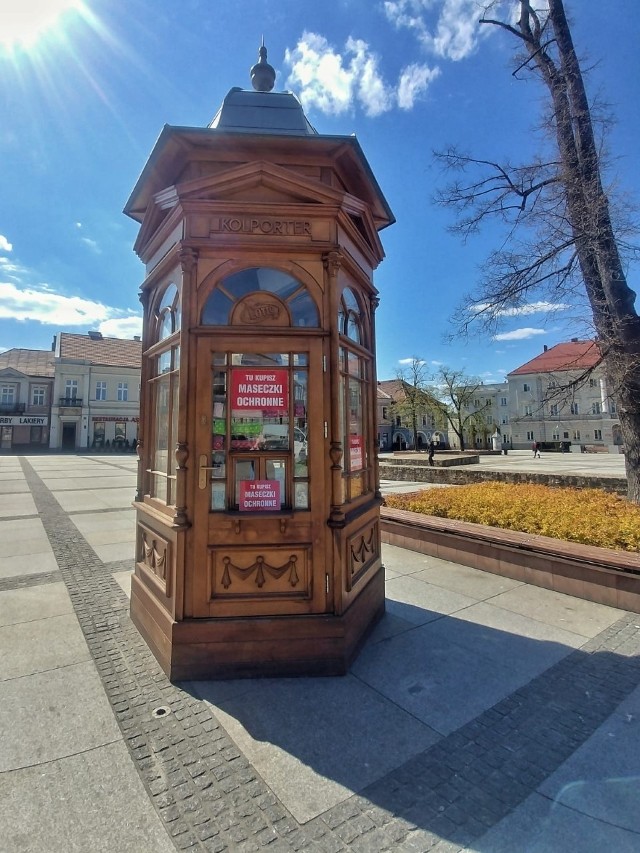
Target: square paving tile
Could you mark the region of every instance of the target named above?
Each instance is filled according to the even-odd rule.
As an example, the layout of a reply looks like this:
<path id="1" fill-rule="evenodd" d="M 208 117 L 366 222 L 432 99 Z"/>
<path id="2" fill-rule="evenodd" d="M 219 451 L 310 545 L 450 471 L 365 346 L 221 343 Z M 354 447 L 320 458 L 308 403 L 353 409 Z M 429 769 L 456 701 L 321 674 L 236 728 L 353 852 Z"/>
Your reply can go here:
<path id="1" fill-rule="evenodd" d="M 0 772 L 55 760 L 120 740 L 120 733 L 93 662 L 89 661 L 4 682 L 0 691 Z"/>
<path id="2" fill-rule="evenodd" d="M 0 626 L 33 621 L 73 613 L 73 608 L 65 584 L 60 583 L 44 584 L 21 589 L 8 590 L 0 592 Z"/>
<path id="3" fill-rule="evenodd" d="M 75 614 L 68 613 L 34 621 L 21 622 L 0 627 L 0 647 L 4 651 L 0 658 L 0 681 L 16 678 L 65 666 L 90 659 L 90 655 Z"/>
<path id="4" fill-rule="evenodd" d="M 115 743 L 40 766 L 29 767 L 0 775 L 0 823 L 2 827 L 1 849 L 8 851 L 27 851 L 33 853 L 138 853 L 151 850 L 155 853 L 175 853 L 175 848 L 154 809 L 123 743 Z"/>

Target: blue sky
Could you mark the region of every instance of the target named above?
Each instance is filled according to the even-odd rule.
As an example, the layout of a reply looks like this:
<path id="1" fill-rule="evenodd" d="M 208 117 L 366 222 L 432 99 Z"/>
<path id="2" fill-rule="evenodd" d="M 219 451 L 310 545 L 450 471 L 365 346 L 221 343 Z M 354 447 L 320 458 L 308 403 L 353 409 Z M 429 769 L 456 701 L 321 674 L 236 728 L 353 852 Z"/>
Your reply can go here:
<path id="1" fill-rule="evenodd" d="M 540 118 L 541 92 L 532 82 L 517 82 L 511 75 L 515 39 L 490 27 L 477 27 L 479 2 L 472 0 L 234 0 L 0 0 L 0 89 L 3 120 L 0 132 L 0 349 L 19 347 L 48 348 L 56 331 L 84 332 L 98 328 L 106 335 L 129 337 L 140 332 L 138 289 L 144 272 L 132 249 L 138 226 L 121 212 L 163 125 L 207 126 L 231 86 L 250 87 L 248 72 L 263 36 L 277 74 L 276 89 L 292 90 L 301 98 L 309 120 L 321 134 L 356 134 L 398 222 L 381 233 L 387 257 L 374 276 L 381 300 L 377 321 L 379 378 L 393 378 L 404 360 L 419 356 L 434 368 L 443 363 L 492 382 L 575 331 L 560 313 L 549 320 L 536 312 L 505 318 L 505 338 L 444 342 L 453 308 L 478 278 L 478 265 L 500 237 L 489 228 L 466 245 L 445 230 L 453 215 L 433 205 L 432 196 L 441 179 L 430 152 L 454 143 L 484 158 L 516 157 L 531 150 L 531 129 Z M 566 0 L 576 46 L 592 67 L 587 83 L 590 94 L 599 93 L 610 103 L 617 120 L 609 139 L 618 186 L 640 199 L 639 139 L 640 135 L 640 29 L 636 0 Z M 638 266 L 628 269 L 630 286 L 640 291 Z"/>

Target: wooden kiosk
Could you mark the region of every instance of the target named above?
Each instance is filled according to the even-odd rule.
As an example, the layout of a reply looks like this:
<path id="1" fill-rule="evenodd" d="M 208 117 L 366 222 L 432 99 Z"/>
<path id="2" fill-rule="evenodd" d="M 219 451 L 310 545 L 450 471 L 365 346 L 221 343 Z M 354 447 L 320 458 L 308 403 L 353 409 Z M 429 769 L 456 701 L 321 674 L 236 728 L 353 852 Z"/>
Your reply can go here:
<path id="1" fill-rule="evenodd" d="M 395 221 L 354 136 L 321 136 L 311 127 L 293 94 L 271 92 L 275 76 L 262 47 L 252 74 L 255 91 L 232 89 L 208 129 L 165 126 L 124 210 L 142 225 L 134 248 L 147 268 L 140 295 L 144 310 L 136 554 L 131 601 L 131 617 L 171 679 L 345 673 L 366 633 L 384 611 L 384 582 L 380 551 L 376 432 L 375 311 L 377 300 L 371 274 L 384 255 L 377 231 Z"/>

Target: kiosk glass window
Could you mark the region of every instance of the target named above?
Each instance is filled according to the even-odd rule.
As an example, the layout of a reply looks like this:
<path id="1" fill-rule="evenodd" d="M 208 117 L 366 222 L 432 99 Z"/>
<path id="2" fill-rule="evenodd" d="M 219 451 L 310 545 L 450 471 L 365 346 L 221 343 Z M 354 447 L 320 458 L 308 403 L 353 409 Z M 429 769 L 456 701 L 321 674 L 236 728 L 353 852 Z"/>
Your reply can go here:
<path id="1" fill-rule="evenodd" d="M 338 314 L 338 328 L 343 341 L 340 352 L 339 414 L 343 447 L 343 470 L 345 501 L 352 500 L 371 490 L 373 481 L 370 458 L 368 451 L 369 440 L 366 414 L 369 410 L 369 377 L 371 369 L 371 357 L 361 348 L 365 340 L 363 319 L 359 303 L 352 289 L 344 288 Z"/>
<path id="2" fill-rule="evenodd" d="M 291 352 L 267 353 L 248 352 L 240 353 L 214 353 L 212 360 L 212 429 L 210 466 L 211 511 L 235 510 L 244 512 L 290 510 L 305 510 L 309 508 L 309 474 L 307 460 L 308 354 Z"/>
<path id="3" fill-rule="evenodd" d="M 170 283 L 165 290 L 155 310 L 155 331 L 151 361 L 150 398 L 153 415 L 154 430 L 151 442 L 151 454 L 148 485 L 150 496 L 168 505 L 175 505 L 176 495 L 176 462 L 173 450 L 177 439 L 177 420 L 179 405 L 179 364 L 180 294 L 175 284 Z"/>
<path id="4" fill-rule="evenodd" d="M 319 314 L 317 306 L 304 285 L 292 276 L 279 270 L 265 267 L 257 267 L 243 270 L 227 277 L 220 282 L 208 298 L 203 310 L 201 321 L 203 325 L 230 325 L 232 310 L 236 302 L 249 294 L 261 292 L 273 294 L 283 303 L 287 310 L 293 327 L 303 328 L 308 327 L 316 329 L 319 325 Z"/>

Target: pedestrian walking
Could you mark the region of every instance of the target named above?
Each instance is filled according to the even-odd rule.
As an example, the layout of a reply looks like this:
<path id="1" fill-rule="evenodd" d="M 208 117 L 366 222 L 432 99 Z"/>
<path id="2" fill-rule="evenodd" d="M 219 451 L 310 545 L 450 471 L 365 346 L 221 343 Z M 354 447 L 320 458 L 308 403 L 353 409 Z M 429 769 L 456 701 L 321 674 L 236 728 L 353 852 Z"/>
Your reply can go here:
<path id="1" fill-rule="evenodd" d="M 533 458 L 541 458 L 540 450 L 540 446 L 538 442 L 533 442 L 532 446 L 533 454 Z"/>
<path id="2" fill-rule="evenodd" d="M 428 462 L 430 466 L 434 466 L 435 443 L 432 439 L 429 443 L 428 456 Z"/>

